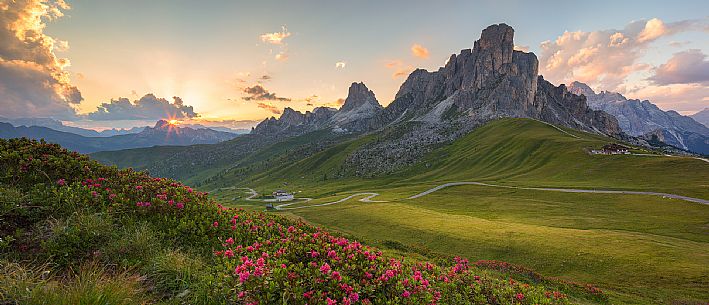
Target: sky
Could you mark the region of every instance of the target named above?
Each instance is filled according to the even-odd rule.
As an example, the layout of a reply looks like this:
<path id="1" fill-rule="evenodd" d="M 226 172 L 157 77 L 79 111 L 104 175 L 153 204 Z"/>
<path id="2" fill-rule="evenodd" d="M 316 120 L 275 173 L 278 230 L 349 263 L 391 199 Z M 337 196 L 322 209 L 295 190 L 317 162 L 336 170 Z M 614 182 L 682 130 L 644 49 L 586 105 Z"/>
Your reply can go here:
<path id="1" fill-rule="evenodd" d="M 265 118 L 278 115 L 285 106 L 304 111 L 320 106 L 340 107 L 351 82 L 365 82 L 384 106 L 390 103 L 404 79 L 415 68 L 437 70 L 450 55 L 471 47 L 484 27 L 505 22 L 515 29 L 515 48 L 535 53 L 540 59 L 540 74 L 557 85 L 579 79 L 597 90 L 617 91 L 630 98 L 647 99 L 664 109 L 690 115 L 709 106 L 709 1 L 673 1 L 670 7 L 666 1 L 256 1 L 206 1 L 10 0 L 0 0 L 0 22 L 4 26 L 0 34 L 0 117 L 51 117 L 72 125 L 99 129 L 150 125 L 164 117 L 217 126 L 248 127 Z"/>

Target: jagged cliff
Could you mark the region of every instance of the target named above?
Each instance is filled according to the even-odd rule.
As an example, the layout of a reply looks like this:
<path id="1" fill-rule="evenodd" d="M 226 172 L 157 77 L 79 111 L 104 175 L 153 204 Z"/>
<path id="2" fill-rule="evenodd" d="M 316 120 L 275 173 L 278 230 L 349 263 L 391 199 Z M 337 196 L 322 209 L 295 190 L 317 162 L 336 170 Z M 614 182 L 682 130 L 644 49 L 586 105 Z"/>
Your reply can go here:
<path id="1" fill-rule="evenodd" d="M 310 111 L 304 113 L 294 110 L 289 107 L 285 108 L 283 112 L 279 118 L 272 117 L 264 120 L 253 129 L 252 133 L 264 135 L 296 135 L 320 129 L 331 128 L 337 132 L 361 132 L 369 129 L 371 125 L 370 120 L 381 112 L 382 107 L 377 100 L 373 92 L 367 88 L 365 84 L 360 82 L 351 84 L 348 95 L 343 105 L 339 110 L 327 107 L 317 107 Z"/>
<path id="2" fill-rule="evenodd" d="M 709 128 L 699 123 L 690 117 L 684 116 L 674 111 L 663 111 L 648 100 L 628 99 L 619 93 L 604 91 L 597 93 L 584 83 L 573 82 L 569 86 L 570 91 L 576 94 L 586 96 L 590 108 L 606 112 L 616 117 L 623 132 L 633 136 L 649 137 L 653 135 L 662 141 L 673 146 L 698 153 L 709 154 Z"/>
<path id="3" fill-rule="evenodd" d="M 572 94 L 563 86 L 555 87 L 538 75 L 538 60 L 534 54 L 513 50 L 514 29 L 505 24 L 491 25 L 482 31 L 481 38 L 475 42 L 473 48 L 462 50 L 459 54 L 451 56 L 445 66 L 434 72 L 419 69 L 411 73 L 398 92 L 394 101 L 384 111 L 383 118 L 379 123 L 384 125 L 389 121 L 411 120 L 432 123 L 445 122 L 451 112 L 457 112 L 463 115 L 456 117 L 464 121 L 482 122 L 501 117 L 523 117 L 539 119 L 551 123 L 589 131 L 613 135 L 620 131 L 612 116 L 588 109 L 584 98 Z"/>

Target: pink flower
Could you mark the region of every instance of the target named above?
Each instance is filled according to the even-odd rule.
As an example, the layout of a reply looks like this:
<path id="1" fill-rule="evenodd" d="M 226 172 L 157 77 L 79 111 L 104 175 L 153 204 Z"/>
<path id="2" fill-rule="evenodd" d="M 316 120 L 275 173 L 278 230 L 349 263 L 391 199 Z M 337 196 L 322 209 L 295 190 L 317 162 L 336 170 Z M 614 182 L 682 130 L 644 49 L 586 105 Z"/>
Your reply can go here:
<path id="1" fill-rule="evenodd" d="M 184 203 L 178 202 L 176 205 L 177 208 L 179 209 L 183 209 L 184 207 Z"/>
<path id="2" fill-rule="evenodd" d="M 225 243 L 230 245 L 234 244 L 234 239 L 230 237 L 231 238 L 228 238 L 225 242 Z"/>
<path id="3" fill-rule="evenodd" d="M 230 249 L 229 249 L 225 251 L 224 254 L 225 257 L 230 257 L 228 258 L 234 257 L 234 254 L 232 250 Z"/>
<path id="4" fill-rule="evenodd" d="M 93 197 L 97 197 L 98 195 L 99 194 L 95 191 L 92 191 L 91 194 Z"/>
<path id="5" fill-rule="evenodd" d="M 335 271 L 333 271 L 331 275 L 332 279 L 338 281 L 342 279 L 342 278 L 339 272 Z"/>
<path id="6" fill-rule="evenodd" d="M 350 293 L 348 297 L 350 301 L 355 302 L 359 300 L 359 295 L 357 294 L 359 293 L 353 292 L 351 293 Z"/>
<path id="7" fill-rule="evenodd" d="M 406 298 L 410 297 L 411 293 L 407 290 L 404 290 L 402 294 L 402 297 Z"/>
<path id="8" fill-rule="evenodd" d="M 112 193 L 110 194 L 109 195 L 109 199 L 112 200 L 118 195 Z"/>
<path id="9" fill-rule="evenodd" d="M 137 191 L 138 190 L 142 190 L 143 188 L 143 187 L 139 185 L 135 187 Z"/>
<path id="10" fill-rule="evenodd" d="M 244 271 L 240 273 L 239 272 L 239 277 L 240 283 L 242 283 L 249 279 L 250 275 L 250 272 L 248 271 Z"/>
<path id="11" fill-rule="evenodd" d="M 58 181 L 57 179 L 57 183 L 59 186 L 63 186 L 67 184 L 66 183 L 65 179 L 59 179 Z"/>
<path id="12" fill-rule="evenodd" d="M 330 264 L 325 263 L 320 267 L 320 271 L 324 274 L 328 274 L 331 269 L 329 265 Z"/>
<path id="13" fill-rule="evenodd" d="M 327 301 L 327 305 L 336 305 L 337 303 L 337 301 L 335 300 L 333 300 L 328 297 L 326 300 Z"/>
<path id="14" fill-rule="evenodd" d="M 219 224 L 216 220 L 213 224 L 213 227 L 218 227 L 219 225 Z"/>
<path id="15" fill-rule="evenodd" d="M 522 293 L 518 293 L 516 296 L 517 299 L 520 300 L 524 299 L 524 295 Z"/>

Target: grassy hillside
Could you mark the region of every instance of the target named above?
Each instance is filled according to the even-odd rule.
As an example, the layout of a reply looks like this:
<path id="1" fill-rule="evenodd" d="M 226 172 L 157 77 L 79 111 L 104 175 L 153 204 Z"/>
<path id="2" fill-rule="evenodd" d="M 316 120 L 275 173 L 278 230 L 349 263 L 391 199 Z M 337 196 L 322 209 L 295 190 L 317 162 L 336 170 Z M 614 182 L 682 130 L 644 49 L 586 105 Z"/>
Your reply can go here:
<path id="1" fill-rule="evenodd" d="M 614 189 L 664 192 L 704 198 L 709 198 L 709 163 L 688 157 L 676 157 L 625 155 L 590 155 L 588 149 L 597 148 L 616 140 L 565 128 L 558 129 L 541 122 L 527 119 L 501 119 L 483 126 L 451 144 L 436 149 L 417 164 L 393 174 L 378 178 L 360 179 L 349 177 L 324 181 L 323 176 L 347 170 L 341 168 L 344 158 L 358 147 L 377 138 L 377 134 L 340 144 L 299 161 L 274 167 L 268 171 L 243 179 L 228 181 L 230 185 L 276 186 L 285 182 L 297 189 L 308 189 L 308 194 L 318 196 L 330 192 L 356 189 L 389 188 L 393 186 L 421 186 L 409 189 L 407 194 L 411 195 L 443 182 L 456 181 L 480 181 L 519 186 Z"/>
<path id="2" fill-rule="evenodd" d="M 374 199 L 388 202 L 362 203 L 354 199 L 338 204 L 281 212 L 385 246 L 398 245 L 408 251 L 462 255 L 472 260 L 504 260 L 531 267 L 545 274 L 573 281 L 598 283 L 609 292 L 612 302 L 636 304 L 707 301 L 709 296 L 703 287 L 709 286 L 709 228 L 709 206 L 656 196 L 639 195 L 560 193 L 546 191 L 467 186 L 451 187 L 414 200 L 404 199 L 444 182 L 477 181 L 512 186 L 631 190 L 664 192 L 709 199 L 709 163 L 694 158 L 627 155 L 591 155 L 586 152 L 615 140 L 568 129 L 559 129 L 534 120 L 504 119 L 488 124 L 451 144 L 437 148 L 416 165 L 388 176 L 368 179 L 335 175 L 348 170 L 343 167 L 345 158 L 359 147 L 378 139 L 378 133 L 339 144 L 300 161 L 278 166 L 245 179 L 223 180 L 219 185 L 249 186 L 266 193 L 278 187 L 300 192 L 297 196 L 316 198 L 310 202 L 297 204 L 289 207 L 305 207 L 338 200 L 354 192 L 373 191 L 381 194 Z M 240 200 L 244 190 L 224 189 L 214 192 L 219 198 L 236 205 L 254 206 L 258 202 Z"/>
<path id="3" fill-rule="evenodd" d="M 605 302 L 605 296 L 597 289 L 545 278 L 529 270 L 500 262 L 488 262 L 477 267 L 464 259 L 440 256 L 433 262 L 422 261 L 417 255 L 404 257 L 359 243 L 301 222 L 279 216 L 222 207 L 208 196 L 173 180 L 150 177 L 144 173 L 103 166 L 81 155 L 69 152 L 56 145 L 20 139 L 0 140 L 0 303 L 6 304 L 377 304 L 568 304 L 574 302 Z"/>

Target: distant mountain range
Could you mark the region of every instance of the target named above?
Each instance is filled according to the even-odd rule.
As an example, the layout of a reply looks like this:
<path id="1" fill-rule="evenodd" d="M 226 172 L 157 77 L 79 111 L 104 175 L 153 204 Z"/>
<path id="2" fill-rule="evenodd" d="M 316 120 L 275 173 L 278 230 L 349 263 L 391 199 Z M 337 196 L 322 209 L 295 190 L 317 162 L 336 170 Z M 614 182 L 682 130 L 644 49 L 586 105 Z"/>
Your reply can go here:
<path id="1" fill-rule="evenodd" d="M 71 132 L 56 130 L 52 128 L 40 126 L 20 126 L 16 127 L 9 123 L 0 123 L 0 138 L 11 138 L 24 137 L 36 139 L 44 139 L 48 142 L 60 144 L 69 149 L 83 153 L 155 146 L 160 145 L 177 145 L 212 144 L 232 139 L 238 136 L 237 134 L 204 128 L 195 129 L 190 127 L 183 127 L 175 125 L 170 125 L 166 120 L 159 120 L 154 127 L 144 127 L 140 132 L 110 136 L 98 137 L 85 136 Z M 70 127 L 61 125 L 63 130 L 85 130 L 85 129 Z M 51 122 L 45 120 L 45 125 Z"/>
<path id="2" fill-rule="evenodd" d="M 61 121 L 49 118 L 10 118 L 0 117 L 0 122 L 8 123 L 16 127 L 24 126 L 29 127 L 35 126 L 40 127 L 44 127 L 59 131 L 67 132 L 86 137 L 108 137 L 112 136 L 136 133 L 140 132 L 148 126 L 139 127 L 135 127 L 127 129 L 109 129 L 100 131 L 64 125 Z"/>
<path id="3" fill-rule="evenodd" d="M 690 116 L 691 117 L 696 121 L 708 127 L 709 127 L 709 108 L 706 108 Z"/>
<path id="4" fill-rule="evenodd" d="M 704 110 L 704 114 L 700 113 L 696 114 L 696 118 L 682 115 L 674 111 L 663 111 L 648 100 L 628 99 L 619 93 L 603 91 L 599 93 L 594 92 L 588 85 L 578 82 L 574 82 L 568 87 L 572 93 L 585 96 L 591 109 L 604 111 L 616 117 L 623 132 L 632 136 L 647 137 L 656 136 L 662 141 L 673 146 L 697 153 L 709 154 L 709 128 L 694 119 L 709 119 L 709 110 Z"/>

